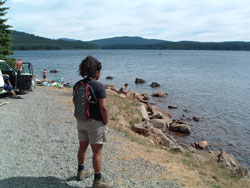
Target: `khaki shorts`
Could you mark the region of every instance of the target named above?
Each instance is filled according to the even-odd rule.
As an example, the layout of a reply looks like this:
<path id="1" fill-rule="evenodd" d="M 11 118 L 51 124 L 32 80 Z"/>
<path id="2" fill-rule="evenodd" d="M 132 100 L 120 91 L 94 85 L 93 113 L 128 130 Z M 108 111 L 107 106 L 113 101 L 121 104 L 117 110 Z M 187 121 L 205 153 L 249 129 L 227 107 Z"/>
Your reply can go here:
<path id="1" fill-rule="evenodd" d="M 89 141 L 90 144 L 102 144 L 107 141 L 106 137 L 107 131 L 108 130 L 107 125 L 102 125 L 104 124 L 100 121 L 95 120 L 91 119 L 91 120 L 84 121 L 77 119 L 77 123 L 78 135 L 79 141 Z"/>

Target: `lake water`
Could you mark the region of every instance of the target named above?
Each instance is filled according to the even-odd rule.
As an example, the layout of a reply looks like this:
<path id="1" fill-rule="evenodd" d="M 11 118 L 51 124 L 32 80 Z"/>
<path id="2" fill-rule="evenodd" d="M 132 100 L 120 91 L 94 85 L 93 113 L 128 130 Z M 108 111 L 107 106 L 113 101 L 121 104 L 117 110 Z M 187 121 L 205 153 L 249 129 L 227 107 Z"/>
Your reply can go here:
<path id="1" fill-rule="evenodd" d="M 73 50 L 71 51 L 16 51 L 13 57 L 20 57 L 25 61 L 33 63 L 35 73 L 38 79 L 42 77 L 42 71 L 45 67 L 48 72 L 47 76 L 49 80 L 55 78 L 55 74 L 50 74 L 48 70 L 55 69 L 59 70 L 59 75 L 64 78 L 65 82 L 73 83 L 80 79 L 78 72 L 78 66 L 82 59 L 89 55 L 96 57 L 103 65 L 101 81 L 105 84 L 113 84 L 117 87 L 121 87 L 124 83 L 128 83 L 131 90 L 150 94 L 154 91 L 163 90 L 167 92 L 168 96 L 163 99 L 150 99 L 159 106 L 166 109 L 168 105 L 178 106 L 178 110 L 170 110 L 174 118 L 178 119 L 184 114 L 183 109 L 187 109 L 191 112 L 186 114 L 187 118 L 196 115 L 201 117 L 200 122 L 191 122 L 191 135 L 187 137 L 178 138 L 179 142 L 190 143 L 205 140 L 212 144 L 214 149 L 222 148 L 224 151 L 232 152 L 243 165 L 250 167 L 250 52 L 224 51 L 194 51 L 162 50 Z M 146 79 L 146 84 L 136 85 L 134 82 L 136 77 Z M 149 86 L 154 81 L 160 83 L 161 87 L 153 89 Z M 115 78 L 111 81 L 104 78 L 109 75 Z"/>

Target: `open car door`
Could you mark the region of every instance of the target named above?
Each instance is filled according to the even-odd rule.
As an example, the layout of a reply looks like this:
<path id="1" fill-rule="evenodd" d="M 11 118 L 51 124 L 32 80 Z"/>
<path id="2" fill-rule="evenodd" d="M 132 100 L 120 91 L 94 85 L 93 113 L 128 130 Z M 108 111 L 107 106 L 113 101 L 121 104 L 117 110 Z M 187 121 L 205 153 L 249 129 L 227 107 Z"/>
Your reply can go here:
<path id="1" fill-rule="evenodd" d="M 1 70 L 0 68 L 0 94 L 1 92 L 2 91 L 4 86 L 4 82 Z"/>
<path id="2" fill-rule="evenodd" d="M 17 87 L 19 90 L 23 90 L 28 91 L 32 87 L 33 71 L 32 64 L 30 63 L 23 63 L 24 69 L 25 70 L 19 70 L 17 76 Z"/>

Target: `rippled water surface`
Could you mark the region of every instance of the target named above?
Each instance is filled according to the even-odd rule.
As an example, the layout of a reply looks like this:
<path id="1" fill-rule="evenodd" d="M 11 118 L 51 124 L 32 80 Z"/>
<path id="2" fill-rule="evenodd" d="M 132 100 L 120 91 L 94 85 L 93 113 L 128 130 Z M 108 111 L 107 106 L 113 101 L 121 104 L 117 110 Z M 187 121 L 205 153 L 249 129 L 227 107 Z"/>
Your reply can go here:
<path id="1" fill-rule="evenodd" d="M 23 61 L 32 62 L 34 67 L 35 72 L 38 78 L 42 77 L 42 69 L 47 68 L 48 72 L 52 69 L 58 69 L 61 77 L 67 82 L 73 83 L 81 78 L 78 75 L 78 66 L 82 59 L 88 55 L 92 55 L 102 62 L 103 66 L 101 82 L 106 83 L 111 83 L 118 87 L 122 86 L 125 83 L 129 83 L 129 88 L 134 91 L 145 92 L 151 94 L 153 91 L 164 90 L 169 94 L 165 99 L 150 99 L 166 110 L 168 105 L 178 106 L 178 110 L 171 110 L 173 117 L 178 119 L 184 114 L 188 117 L 199 115 L 201 119 L 199 123 L 191 122 L 192 134 L 188 137 L 179 138 L 180 142 L 190 143 L 205 140 L 212 144 L 215 149 L 221 148 L 234 154 L 243 165 L 250 167 L 250 52 L 216 51 L 184 51 L 166 50 L 162 51 L 154 50 L 74 50 L 70 51 L 16 51 L 14 57 L 22 57 Z M 147 83 L 140 85 L 135 85 L 134 81 L 136 77 L 145 79 Z M 153 89 L 149 86 L 153 80 L 161 84 L 161 88 Z M 109 81 L 104 78 L 109 75 L 114 76 L 113 80 Z M 54 79 L 56 75 L 48 73 L 48 79 Z M 184 113 L 183 109 L 188 109 L 191 113 Z"/>

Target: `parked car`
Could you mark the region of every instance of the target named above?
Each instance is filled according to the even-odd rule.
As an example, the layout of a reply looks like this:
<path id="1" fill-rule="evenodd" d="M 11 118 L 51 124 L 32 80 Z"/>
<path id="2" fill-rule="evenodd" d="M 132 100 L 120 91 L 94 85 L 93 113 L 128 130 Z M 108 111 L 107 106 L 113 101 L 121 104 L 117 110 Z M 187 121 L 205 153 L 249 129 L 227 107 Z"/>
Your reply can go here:
<path id="1" fill-rule="evenodd" d="M 33 72 L 33 68 L 31 63 L 25 62 L 23 63 L 24 67 L 24 71 L 18 71 L 13 68 L 6 63 L 5 61 L 1 60 L 0 61 L 0 94 L 9 92 L 3 89 L 4 82 L 3 79 L 2 74 L 8 74 L 10 77 L 10 81 L 12 85 L 15 92 L 24 93 L 28 93 L 26 92 L 31 91 L 35 88 L 36 84 L 36 80 L 35 76 Z"/>

